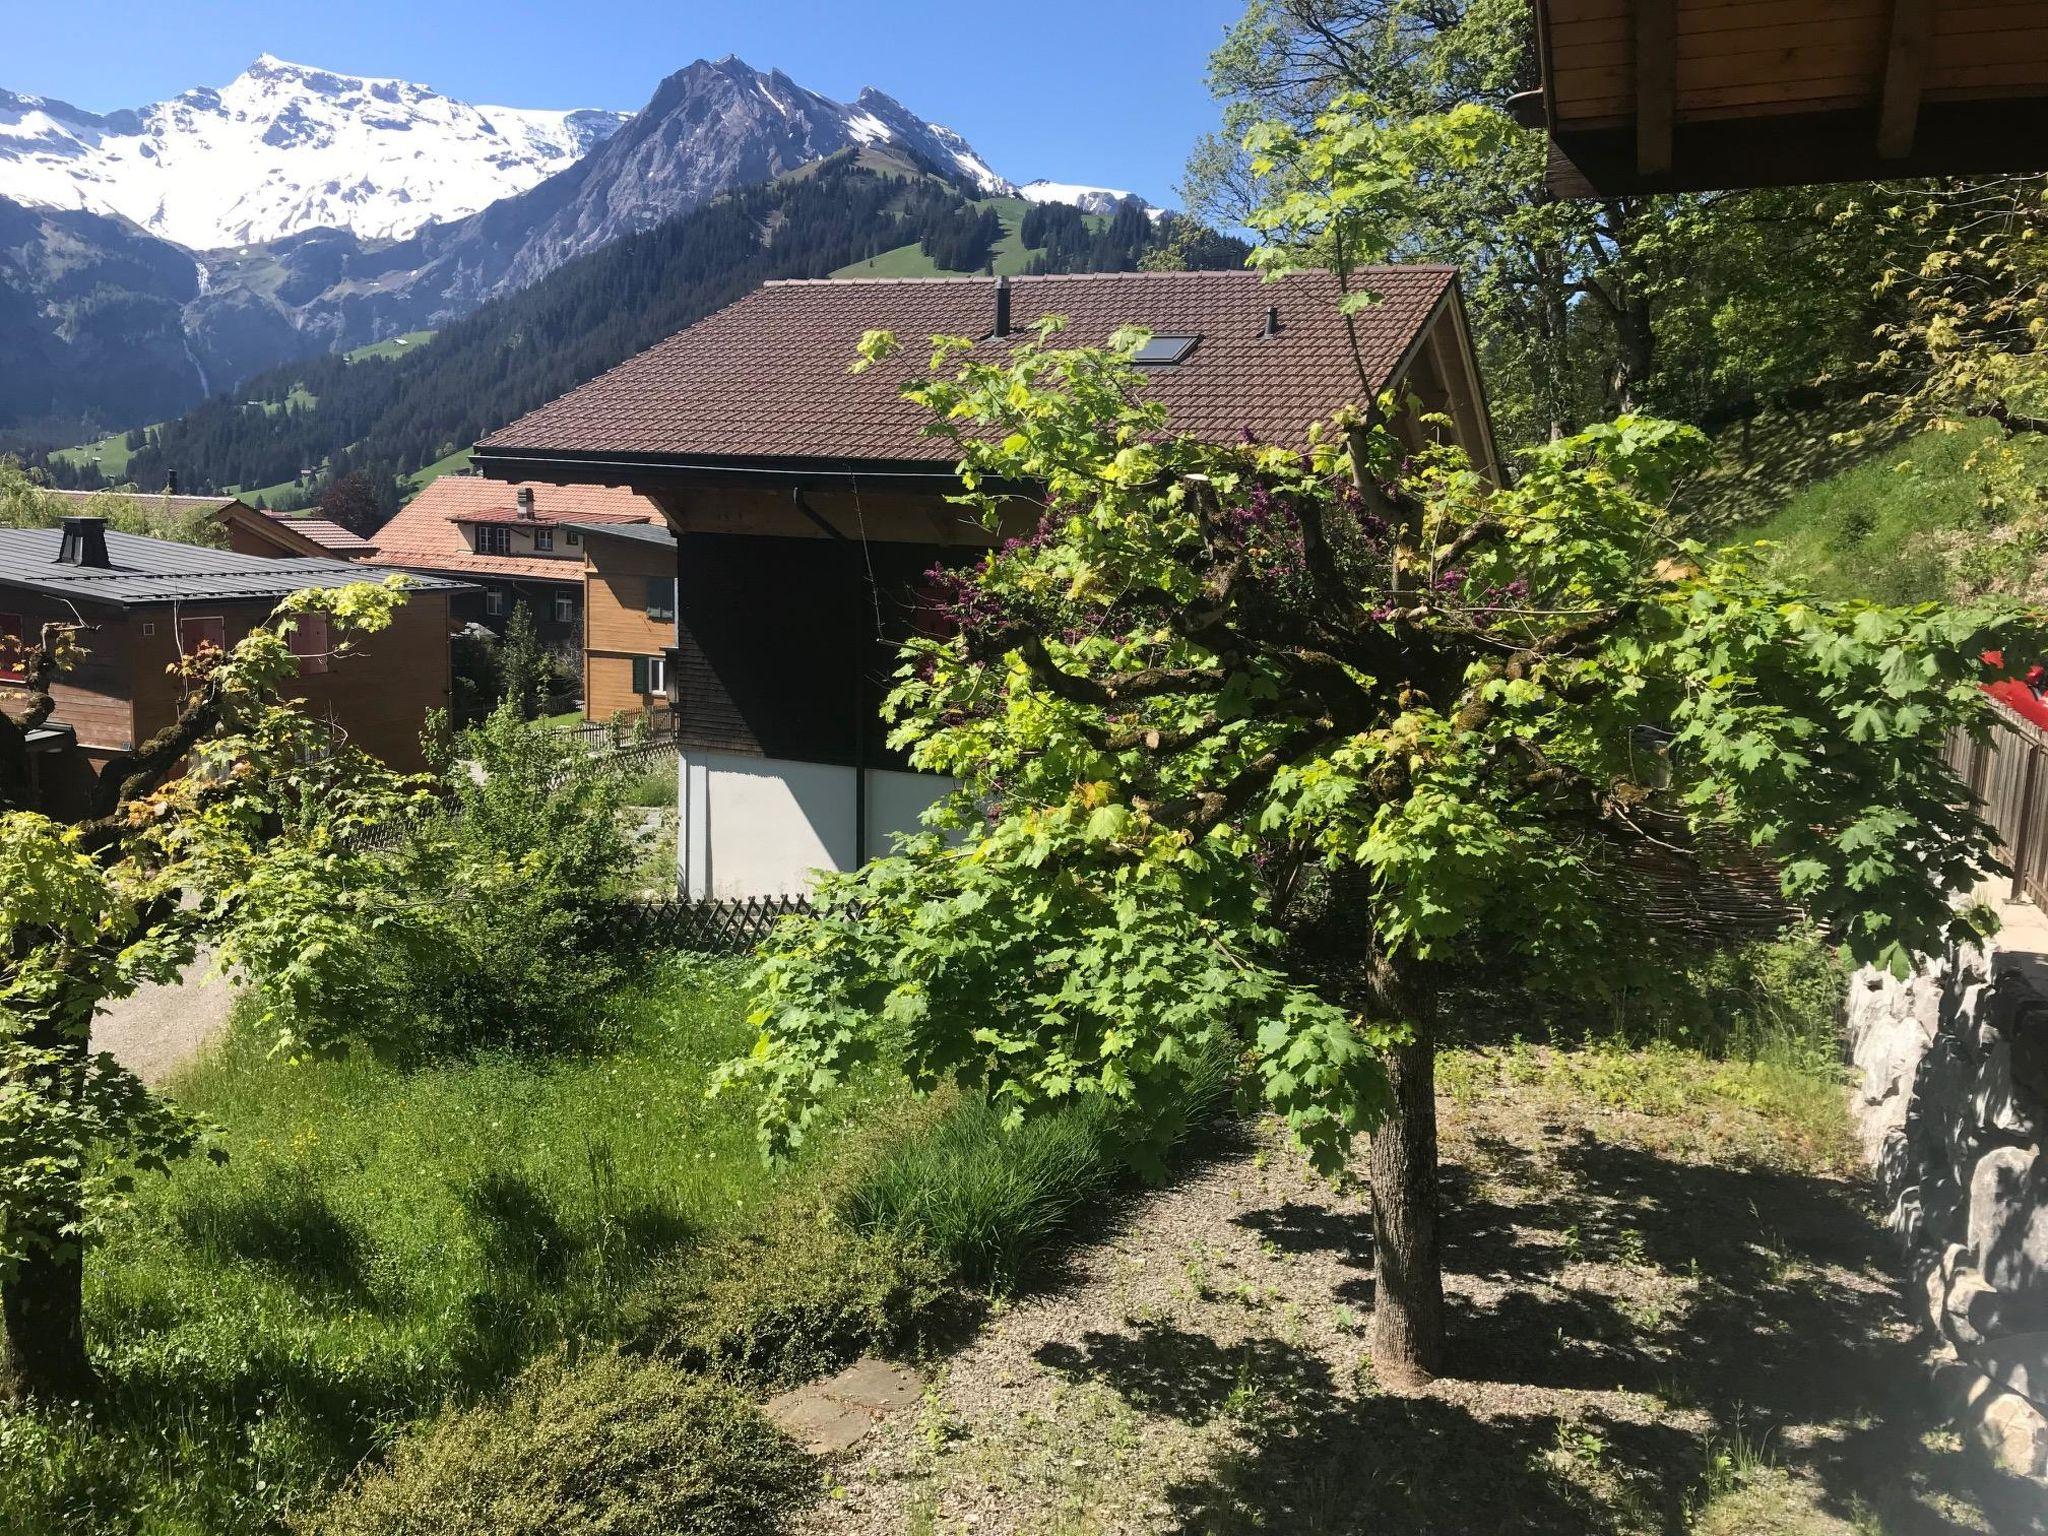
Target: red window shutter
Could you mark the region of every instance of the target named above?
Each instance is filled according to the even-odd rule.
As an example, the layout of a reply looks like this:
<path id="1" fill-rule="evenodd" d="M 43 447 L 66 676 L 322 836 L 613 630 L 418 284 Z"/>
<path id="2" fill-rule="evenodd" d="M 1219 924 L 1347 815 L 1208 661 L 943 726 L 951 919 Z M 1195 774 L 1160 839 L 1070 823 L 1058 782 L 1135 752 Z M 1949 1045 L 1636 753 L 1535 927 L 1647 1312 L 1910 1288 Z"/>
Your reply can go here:
<path id="1" fill-rule="evenodd" d="M 0 681 L 25 681 L 23 666 L 22 622 L 19 614 L 0 614 Z"/>
<path id="2" fill-rule="evenodd" d="M 290 650 L 298 659 L 299 675 L 304 676 L 328 672 L 330 643 L 328 615 L 321 613 L 306 613 L 298 616 L 289 635 Z"/>
<path id="3" fill-rule="evenodd" d="M 188 657 L 195 655 L 202 647 L 209 646 L 224 652 L 226 648 L 225 621 L 220 615 L 180 619 L 178 633 L 181 652 Z"/>

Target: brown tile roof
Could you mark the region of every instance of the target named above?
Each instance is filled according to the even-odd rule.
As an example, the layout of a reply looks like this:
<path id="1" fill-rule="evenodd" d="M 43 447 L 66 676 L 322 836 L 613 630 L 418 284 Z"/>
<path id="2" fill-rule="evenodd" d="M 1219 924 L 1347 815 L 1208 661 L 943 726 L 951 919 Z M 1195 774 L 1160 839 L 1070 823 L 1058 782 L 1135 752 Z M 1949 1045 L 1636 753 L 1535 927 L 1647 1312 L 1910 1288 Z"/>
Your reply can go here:
<path id="1" fill-rule="evenodd" d="M 384 566 L 516 579 L 582 583 L 581 558 L 477 555 L 471 551 L 458 526 L 463 521 L 495 521 L 515 513 L 518 490 L 532 490 L 535 513 L 542 526 L 561 521 L 665 523 L 653 501 L 627 490 L 594 486 L 522 485 L 467 476 L 441 476 L 430 483 L 374 535 L 375 554 L 357 557 Z"/>
<path id="2" fill-rule="evenodd" d="M 375 549 L 375 545 L 330 519 L 265 511 L 261 514 L 271 522 L 298 534 L 330 552 L 345 558 L 364 558 Z"/>
<path id="3" fill-rule="evenodd" d="M 995 316 L 992 279 L 802 280 L 773 282 L 482 440 L 483 455 L 563 454 L 636 458 L 811 458 L 864 461 L 947 461 L 945 443 L 922 434 L 927 414 L 898 396 L 899 384 L 922 373 L 930 359 L 921 342 L 935 333 L 988 337 Z M 1046 314 L 1067 315 L 1066 344 L 1100 344 L 1119 326 L 1138 323 L 1158 335 L 1200 335 L 1200 345 L 1179 365 L 1151 371 L 1151 390 L 1168 405 L 1172 427 L 1225 441 L 1249 432 L 1270 443 L 1300 443 L 1307 425 L 1362 395 L 1329 273 L 1303 273 L 1269 283 L 1243 271 L 1023 277 L 1011 279 L 1013 331 L 1024 331 Z M 1362 278 L 1383 300 L 1357 317 L 1360 347 L 1375 392 L 1391 380 L 1455 279 L 1450 267 L 1376 268 Z M 847 373 L 863 331 L 891 329 L 907 343 L 898 357 L 860 377 Z M 1263 335 L 1269 305 L 1279 311 L 1279 332 Z"/>

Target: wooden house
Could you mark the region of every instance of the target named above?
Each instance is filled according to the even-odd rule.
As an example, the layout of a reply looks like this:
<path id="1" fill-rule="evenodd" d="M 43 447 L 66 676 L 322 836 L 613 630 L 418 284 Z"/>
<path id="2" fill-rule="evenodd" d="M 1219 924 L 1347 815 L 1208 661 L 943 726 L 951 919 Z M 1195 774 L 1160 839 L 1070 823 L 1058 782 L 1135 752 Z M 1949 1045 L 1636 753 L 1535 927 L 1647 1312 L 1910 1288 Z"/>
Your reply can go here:
<path id="1" fill-rule="evenodd" d="M 1066 343 L 1101 344 L 1125 324 L 1151 330 L 1158 362 L 1144 371 L 1173 428 L 1220 440 L 1303 444 L 1310 422 L 1397 383 L 1449 418 L 1448 431 L 1489 474 L 1498 464 L 1454 273 L 1444 268 L 1386 268 L 1366 279 L 1380 301 L 1357 317 L 1356 350 L 1338 312 L 1335 280 L 1317 272 L 1268 283 L 1252 272 L 1145 273 L 1017 278 L 774 282 L 481 442 L 475 462 L 485 475 L 522 484 L 618 486 L 658 507 L 676 536 L 676 636 L 664 679 L 682 746 L 680 881 L 698 899 L 802 893 L 816 868 L 848 868 L 888 847 L 948 785 L 908 770 L 877 716 L 901 640 L 924 620 L 925 575 L 934 565 L 977 558 L 993 536 L 947 498 L 958 489 L 952 454 L 898 387 L 924 367 L 924 337 L 964 334 L 998 357 L 1045 315 L 1067 316 Z M 911 344 L 889 364 L 857 377 L 848 373 L 862 334 L 891 329 Z M 1034 514 L 1027 487 L 1017 487 L 1020 527 Z"/>
<path id="2" fill-rule="evenodd" d="M 595 722 L 669 714 L 667 669 L 677 649 L 677 544 L 665 522 L 659 525 L 636 523 L 591 523 L 571 525 L 580 535 L 585 557 L 584 654 L 585 719 Z"/>
<path id="3" fill-rule="evenodd" d="M 2048 167 L 2048 0 L 1534 0 L 1542 86 L 1513 104 L 1522 121 L 1550 132 L 1549 189 L 1564 197 L 2031 171 Z"/>
<path id="4" fill-rule="evenodd" d="M 266 558 L 366 558 L 373 550 L 371 543 L 330 520 L 311 514 L 277 513 L 252 507 L 235 496 L 212 495 L 148 494 L 138 492 L 49 490 L 43 493 L 64 515 L 104 515 L 113 501 L 134 508 L 145 520 L 162 522 L 162 532 L 187 519 L 209 523 L 229 550 Z"/>
<path id="5" fill-rule="evenodd" d="M 371 551 L 351 557 L 389 568 L 455 578 L 471 589 L 456 607 L 459 622 L 479 622 L 501 636 L 515 605 L 527 605 L 543 643 L 577 652 L 583 643 L 584 559 L 582 525 L 615 523 L 661 525 L 661 509 L 632 491 L 597 486 L 505 483 L 462 475 L 444 475 L 431 482 L 375 534 Z"/>
<path id="6" fill-rule="evenodd" d="M 92 770 L 102 771 L 177 718 L 182 683 L 171 671 L 178 659 L 205 645 L 229 648 L 269 616 L 279 599 L 299 589 L 337 587 L 378 577 L 360 566 L 321 557 L 272 558 L 109 532 L 99 518 L 74 516 L 60 529 L 0 529 L 0 635 L 33 641 L 46 622 L 82 623 L 81 656 L 54 684 L 54 726 L 65 728 Z M 451 690 L 450 601 L 465 590 L 459 582 L 422 576 L 391 628 L 365 640 L 360 655 L 330 658 L 324 620 L 303 620 L 293 645 L 303 653 L 293 692 L 302 707 L 329 719 L 356 744 L 404 770 L 424 766 L 420 738 L 429 710 L 448 706 Z M 20 709 L 22 697 L 4 686 L 22 679 L 0 659 L 0 708 Z"/>

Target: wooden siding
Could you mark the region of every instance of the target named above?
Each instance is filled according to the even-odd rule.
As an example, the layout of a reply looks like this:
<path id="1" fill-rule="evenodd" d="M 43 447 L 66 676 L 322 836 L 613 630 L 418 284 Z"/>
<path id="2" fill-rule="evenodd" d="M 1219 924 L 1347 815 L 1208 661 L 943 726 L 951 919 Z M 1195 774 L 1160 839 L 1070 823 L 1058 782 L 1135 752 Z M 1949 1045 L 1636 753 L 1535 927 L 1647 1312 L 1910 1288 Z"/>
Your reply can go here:
<path id="1" fill-rule="evenodd" d="M 886 750 L 879 706 L 895 667 L 897 648 L 911 630 L 922 576 L 935 562 L 973 557 L 958 547 L 698 534 L 681 537 L 678 737 L 684 748 L 738 752 L 812 763 L 902 767 L 901 755 Z"/>
<path id="2" fill-rule="evenodd" d="M 992 539 L 968 511 L 945 500 L 958 486 L 948 474 L 929 492 L 856 492 L 849 490 L 805 489 L 800 504 L 787 488 L 726 487 L 665 493 L 659 497 L 678 533 L 767 535 L 809 541 L 832 538 L 803 510 L 807 508 L 846 540 L 929 546 L 986 546 Z M 1020 506 L 1017 516 L 1021 528 L 1029 526 L 1032 509 Z"/>
<path id="3" fill-rule="evenodd" d="M 1678 0 L 1676 20 L 1676 111 L 1681 120 L 1703 120 L 1874 107 L 1880 96 L 1889 48 L 1895 0 Z M 2048 11 L 2036 0 L 1974 0 L 1934 6 L 1920 89 L 1923 100 L 1958 101 L 2048 88 Z M 1635 0 L 1547 0 L 1545 32 L 1552 122 L 1562 129 L 1618 126 L 1631 121 L 1635 110 Z"/>
<path id="4" fill-rule="evenodd" d="M 632 687 L 633 658 L 659 656 L 677 644 L 674 619 L 650 619 L 646 613 L 649 581 L 665 584 L 672 601 L 677 571 L 676 549 L 639 540 L 598 536 L 585 537 L 584 652 L 585 717 L 592 721 L 607 721 L 620 714 L 635 715 L 661 700 L 639 695 Z"/>
<path id="5" fill-rule="evenodd" d="M 230 551 L 265 558 L 281 558 L 299 551 L 285 549 L 278 540 L 263 537 L 256 529 L 231 521 L 227 525 L 227 545 Z"/>
<path id="6" fill-rule="evenodd" d="M 74 605 L 25 590 L 0 587 L 0 613 L 20 615 L 23 644 L 37 643 L 42 625 L 49 622 L 72 623 L 82 619 L 91 628 L 78 639 L 80 655 L 52 686 L 56 722 L 72 727 L 82 748 L 128 749 L 135 743 L 131 695 L 132 663 L 127 638 L 128 616 L 120 610 L 89 604 Z M 10 684 L 0 683 L 0 706 L 17 717 L 26 706 L 25 696 Z"/>
<path id="7" fill-rule="evenodd" d="M 448 707 L 451 691 L 450 617 L 445 593 L 413 593 L 388 630 L 360 640 L 361 654 L 334 661 L 326 671 L 297 678 L 286 691 L 309 711 L 335 722 L 353 743 L 398 768 L 410 770 L 425 766 L 419 739 L 429 710 Z M 169 670 L 177 658 L 179 621 L 219 616 L 230 647 L 266 618 L 275 604 L 264 601 L 151 607 L 130 611 L 125 636 L 134 688 L 134 738 L 106 745 L 131 746 L 174 721 L 181 700 L 181 683 Z"/>

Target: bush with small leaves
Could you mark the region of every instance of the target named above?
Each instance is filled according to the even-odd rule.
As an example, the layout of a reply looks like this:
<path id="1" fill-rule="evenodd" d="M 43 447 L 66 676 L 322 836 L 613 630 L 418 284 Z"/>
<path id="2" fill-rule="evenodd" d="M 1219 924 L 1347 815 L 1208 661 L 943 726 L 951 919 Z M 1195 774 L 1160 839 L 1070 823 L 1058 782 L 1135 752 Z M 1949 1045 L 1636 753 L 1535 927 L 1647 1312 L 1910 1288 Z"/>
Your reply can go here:
<path id="1" fill-rule="evenodd" d="M 786 1208 L 756 1232 L 721 1240 L 654 1274 L 626 1304 L 626 1333 L 641 1346 L 686 1367 L 711 1371 L 739 1383 L 763 1388 L 795 1384 L 832 1370 L 864 1352 L 899 1348 L 914 1339 L 950 1295 L 945 1267 L 922 1247 L 890 1234 L 855 1236 L 831 1216 Z"/>
<path id="2" fill-rule="evenodd" d="M 609 1351 L 572 1364 L 557 1357 L 529 1371 L 504 1401 L 446 1414 L 425 1433 L 402 1443 L 389 1465 L 352 1483 L 329 1505 L 293 1526 L 300 1536 L 758 1536 L 779 1529 L 784 1516 L 813 1484 L 809 1460 L 730 1384 Z"/>

